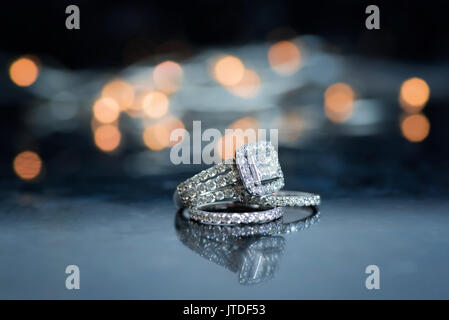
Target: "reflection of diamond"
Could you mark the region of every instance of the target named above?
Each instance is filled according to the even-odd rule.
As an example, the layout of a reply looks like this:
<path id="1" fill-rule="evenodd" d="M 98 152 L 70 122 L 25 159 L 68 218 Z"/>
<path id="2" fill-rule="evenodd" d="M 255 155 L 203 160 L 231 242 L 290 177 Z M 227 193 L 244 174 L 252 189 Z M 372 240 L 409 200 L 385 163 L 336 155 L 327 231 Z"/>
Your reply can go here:
<path id="1" fill-rule="evenodd" d="M 284 180 L 281 168 L 280 167 L 276 151 L 271 143 L 264 141 L 252 143 L 239 147 L 236 152 L 236 164 L 245 187 L 250 194 L 255 195 L 261 195 L 275 192 L 281 189 L 284 184 Z"/>
<path id="2" fill-rule="evenodd" d="M 279 261 L 285 246 L 285 239 L 282 237 L 278 237 L 263 237 L 249 246 L 243 254 L 243 262 L 239 274 L 239 282 L 246 285 L 259 283 L 273 278 L 278 269 L 278 263 Z"/>

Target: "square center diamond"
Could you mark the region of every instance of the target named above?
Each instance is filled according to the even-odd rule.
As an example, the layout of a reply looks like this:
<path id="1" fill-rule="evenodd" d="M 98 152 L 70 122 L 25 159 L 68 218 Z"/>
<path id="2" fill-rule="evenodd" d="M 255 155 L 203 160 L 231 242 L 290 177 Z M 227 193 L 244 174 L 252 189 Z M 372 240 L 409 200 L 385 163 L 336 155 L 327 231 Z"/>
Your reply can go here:
<path id="1" fill-rule="evenodd" d="M 236 163 L 245 188 L 251 195 L 260 195 L 269 194 L 280 190 L 284 184 L 283 174 L 279 163 L 277 153 L 270 142 L 263 141 L 259 141 L 242 146 L 236 150 Z"/>

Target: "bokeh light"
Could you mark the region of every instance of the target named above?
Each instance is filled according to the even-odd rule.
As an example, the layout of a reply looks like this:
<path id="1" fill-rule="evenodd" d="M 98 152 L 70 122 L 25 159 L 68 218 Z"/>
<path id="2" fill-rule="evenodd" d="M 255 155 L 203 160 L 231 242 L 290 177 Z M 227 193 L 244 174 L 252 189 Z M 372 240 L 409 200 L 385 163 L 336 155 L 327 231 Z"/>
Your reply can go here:
<path id="1" fill-rule="evenodd" d="M 179 119 L 173 116 L 169 116 L 153 124 L 149 125 L 144 129 L 143 135 L 143 141 L 146 146 L 151 150 L 158 151 L 168 147 L 173 146 L 178 143 L 181 142 L 184 137 L 185 131 L 183 133 L 177 140 L 170 141 L 170 137 L 173 130 L 180 129 L 185 129 L 183 122 Z"/>
<path id="2" fill-rule="evenodd" d="M 219 58 L 215 64 L 213 69 L 213 73 L 215 78 L 217 82 L 224 86 L 232 86 L 236 85 L 241 81 L 243 77 L 245 72 L 245 68 L 243 62 L 239 58 L 232 56 L 227 56 Z"/>
<path id="3" fill-rule="evenodd" d="M 220 138 L 217 142 L 216 149 L 219 155 L 223 160 L 230 159 L 234 158 L 236 149 L 241 146 L 245 144 L 245 138 L 241 131 L 237 131 L 232 134 L 226 134 Z"/>
<path id="4" fill-rule="evenodd" d="M 260 122 L 256 119 L 252 117 L 245 117 L 240 119 L 239 119 L 230 124 L 229 127 L 231 129 L 241 129 L 244 131 L 248 129 L 258 130 L 261 127 Z"/>
<path id="5" fill-rule="evenodd" d="M 353 89 L 349 85 L 342 83 L 335 83 L 328 88 L 325 92 L 324 97 L 324 102 L 325 114 L 331 121 L 339 123 L 348 120 L 352 114 L 355 96 Z"/>
<path id="6" fill-rule="evenodd" d="M 170 133 L 171 134 L 173 130 L 180 129 L 185 129 L 184 123 L 179 119 L 173 116 L 169 116 L 161 121 L 162 124 L 167 128 Z M 186 132 L 184 130 L 183 133 L 177 140 L 170 141 L 169 139 L 168 146 L 173 146 L 181 142 L 184 137 Z"/>
<path id="7" fill-rule="evenodd" d="M 241 80 L 237 84 L 233 86 L 228 87 L 228 90 L 235 95 L 241 97 L 246 98 L 250 98 L 254 97 L 259 93 L 260 87 L 260 79 L 259 75 L 254 70 L 246 69 Z"/>
<path id="8" fill-rule="evenodd" d="M 244 117 L 233 122 L 229 125 L 229 129 L 234 130 L 231 132 L 227 132 L 218 140 L 216 145 L 216 149 L 220 157 L 224 160 L 234 158 L 236 149 L 241 146 L 248 143 L 258 141 L 258 132 L 257 130 L 261 128 L 260 122 L 256 119 L 252 117 Z"/>
<path id="9" fill-rule="evenodd" d="M 42 167 L 42 163 L 41 159 L 37 153 L 30 151 L 25 151 L 18 154 L 15 158 L 13 162 L 13 167 L 15 172 L 20 178 L 25 180 L 29 180 L 33 179 L 37 177 L 41 171 Z"/>
<path id="10" fill-rule="evenodd" d="M 171 94 L 179 90 L 182 83 L 183 75 L 183 70 L 181 66 L 177 63 L 172 61 L 166 61 L 157 65 L 153 71 L 153 79 L 156 89 L 163 92 L 167 94 Z"/>
<path id="11" fill-rule="evenodd" d="M 93 106 L 93 113 L 96 120 L 102 123 L 111 123 L 117 120 L 119 116 L 120 112 L 120 108 L 118 104 L 114 99 L 105 97 L 100 99 L 96 100 Z"/>
<path id="12" fill-rule="evenodd" d="M 143 110 L 148 117 L 156 119 L 162 117 L 168 113 L 169 107 L 169 99 L 163 92 L 153 91 L 146 95 L 143 100 L 142 104 L 143 106 Z"/>
<path id="13" fill-rule="evenodd" d="M 102 90 L 101 95 L 103 97 L 111 98 L 115 100 L 118 104 L 121 110 L 125 110 L 129 108 L 133 105 L 135 97 L 135 92 L 133 86 L 121 79 L 117 79 L 110 82 L 106 84 Z"/>
<path id="14" fill-rule="evenodd" d="M 11 80 L 17 85 L 24 87 L 32 85 L 37 79 L 39 73 L 39 69 L 35 61 L 31 59 L 26 57 L 22 57 L 13 62 L 10 67 L 9 72 Z"/>
<path id="15" fill-rule="evenodd" d="M 280 41 L 270 46 L 268 53 L 268 60 L 270 65 L 273 69 L 276 72 L 283 75 L 289 75 L 297 71 L 301 64 L 301 53 L 297 46 L 293 42 L 289 41 Z"/>
<path id="16" fill-rule="evenodd" d="M 109 125 L 102 125 L 96 128 L 94 134 L 94 138 L 96 146 L 101 150 L 106 152 L 110 152 L 116 149 L 120 144 L 121 138 L 121 134 L 118 128 L 114 125 L 107 124 Z"/>
<path id="17" fill-rule="evenodd" d="M 403 135 L 408 141 L 413 142 L 420 142 L 424 140 L 428 135 L 430 131 L 430 123 L 426 116 L 422 114 L 414 114 L 412 115 L 408 115 L 402 119 L 401 124 L 401 130 Z"/>
<path id="18" fill-rule="evenodd" d="M 145 144 L 149 149 L 157 151 L 165 148 L 169 146 L 170 131 L 168 127 L 161 123 L 157 123 L 149 126 L 144 130 L 143 135 L 143 140 Z"/>
<path id="19" fill-rule="evenodd" d="M 422 110 L 428 101 L 430 96 L 430 89 L 427 83 L 422 79 L 415 77 L 404 81 L 401 87 L 400 92 L 399 101 L 401 106 L 405 111 L 410 112 L 418 112 Z"/>

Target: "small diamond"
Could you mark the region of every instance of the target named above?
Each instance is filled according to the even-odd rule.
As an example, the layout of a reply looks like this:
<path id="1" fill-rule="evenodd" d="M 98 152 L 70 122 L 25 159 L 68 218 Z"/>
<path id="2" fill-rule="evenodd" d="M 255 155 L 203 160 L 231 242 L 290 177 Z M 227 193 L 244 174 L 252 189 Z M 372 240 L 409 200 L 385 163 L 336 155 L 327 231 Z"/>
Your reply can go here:
<path id="1" fill-rule="evenodd" d="M 232 219 L 231 215 L 227 214 L 222 214 L 221 218 L 224 223 L 229 224 L 231 223 Z"/>
<path id="2" fill-rule="evenodd" d="M 224 176 L 220 176 L 216 178 L 216 181 L 218 185 L 222 187 L 226 185 L 226 178 Z"/>
<path id="3" fill-rule="evenodd" d="M 250 215 L 249 213 L 245 213 L 243 214 L 242 215 L 242 222 L 245 223 L 250 223 Z"/>
<path id="4" fill-rule="evenodd" d="M 221 191 L 217 191 L 219 192 L 216 192 L 215 196 L 217 200 L 223 200 L 224 198 L 225 197 L 223 192 Z"/>
<path id="5" fill-rule="evenodd" d="M 197 175 L 197 177 L 200 178 L 198 179 L 202 181 L 208 178 L 208 175 L 206 171 L 203 171 L 201 172 Z"/>
<path id="6" fill-rule="evenodd" d="M 229 172 L 227 175 L 226 173 L 226 178 L 229 182 L 233 183 L 231 182 L 236 182 L 237 180 L 236 176 L 235 176 L 234 172 L 230 171 L 232 172 Z"/>
<path id="7" fill-rule="evenodd" d="M 209 203 L 210 203 L 215 201 L 214 195 L 212 194 L 206 194 L 205 197 L 206 202 Z"/>
<path id="8" fill-rule="evenodd" d="M 237 224 L 241 223 L 241 215 L 236 213 L 235 213 L 233 214 L 232 215 L 232 222 Z"/>
<path id="9" fill-rule="evenodd" d="M 218 214 L 216 213 L 215 212 L 212 216 L 212 222 L 216 223 L 220 223 L 220 219 Z"/>
<path id="10" fill-rule="evenodd" d="M 231 189 L 226 189 L 222 192 L 224 193 L 224 198 L 230 198 L 234 196 L 234 191 Z"/>
<path id="11" fill-rule="evenodd" d="M 205 193 L 207 190 L 206 186 L 204 185 L 206 184 L 200 183 L 199 182 L 197 189 L 198 187 L 198 191 L 201 193 Z"/>
<path id="12" fill-rule="evenodd" d="M 225 172 L 226 170 L 226 166 L 222 163 L 221 163 L 216 166 L 218 167 L 216 167 L 218 172 L 221 173 Z"/>
<path id="13" fill-rule="evenodd" d="M 215 177 L 213 176 L 217 175 L 218 171 L 215 167 L 213 167 L 209 169 L 208 172 L 208 176 L 211 177 Z"/>
<path id="14" fill-rule="evenodd" d="M 216 185 L 214 181 L 212 180 L 208 180 L 205 184 L 206 187 L 208 191 L 212 191 L 216 189 Z"/>
<path id="15" fill-rule="evenodd" d="M 280 218 L 282 216 L 282 212 L 281 209 L 277 208 L 275 212 L 275 214 L 276 218 Z"/>

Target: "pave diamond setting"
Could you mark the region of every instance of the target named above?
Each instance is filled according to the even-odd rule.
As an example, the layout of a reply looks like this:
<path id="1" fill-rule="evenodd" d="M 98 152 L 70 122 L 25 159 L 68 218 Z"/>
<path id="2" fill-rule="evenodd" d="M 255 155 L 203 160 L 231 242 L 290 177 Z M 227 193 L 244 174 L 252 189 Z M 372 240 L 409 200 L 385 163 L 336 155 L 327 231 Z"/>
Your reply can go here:
<path id="1" fill-rule="evenodd" d="M 239 147 L 236 152 L 236 164 L 245 189 L 249 194 L 259 196 L 272 193 L 280 190 L 284 185 L 284 177 L 279 162 L 277 153 L 272 144 L 266 141 L 260 141 L 247 144 Z"/>
<path id="2" fill-rule="evenodd" d="M 246 203 L 251 204 L 258 204 L 266 206 L 281 207 L 299 207 L 316 206 L 320 205 L 321 201 L 321 197 L 315 194 L 303 192 L 287 191 L 280 191 L 276 193 L 271 195 L 257 196 L 250 196 L 245 199 Z"/>
<path id="3" fill-rule="evenodd" d="M 205 224 L 224 225 L 252 224 L 265 223 L 281 218 L 283 214 L 283 209 L 279 207 L 261 211 L 255 211 L 240 213 L 228 213 L 224 212 L 216 213 L 203 210 L 197 208 L 193 208 L 189 209 L 189 214 L 191 219 Z"/>

